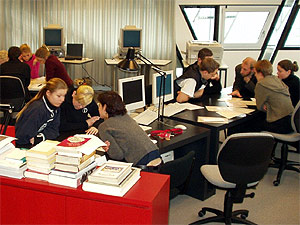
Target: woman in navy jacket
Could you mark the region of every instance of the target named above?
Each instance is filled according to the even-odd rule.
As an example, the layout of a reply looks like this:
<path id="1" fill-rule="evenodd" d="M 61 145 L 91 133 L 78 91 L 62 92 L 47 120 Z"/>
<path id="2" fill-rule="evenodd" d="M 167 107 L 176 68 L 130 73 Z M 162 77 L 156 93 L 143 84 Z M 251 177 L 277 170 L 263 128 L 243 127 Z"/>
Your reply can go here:
<path id="1" fill-rule="evenodd" d="M 20 147 L 29 148 L 35 145 L 44 140 L 49 139 L 56 139 L 59 135 L 60 113 L 60 106 L 63 102 L 65 98 L 67 91 L 67 85 L 62 79 L 58 78 L 53 78 L 47 82 L 45 87 L 42 88 L 36 96 L 27 103 L 17 116 L 16 129 L 16 147 Z"/>

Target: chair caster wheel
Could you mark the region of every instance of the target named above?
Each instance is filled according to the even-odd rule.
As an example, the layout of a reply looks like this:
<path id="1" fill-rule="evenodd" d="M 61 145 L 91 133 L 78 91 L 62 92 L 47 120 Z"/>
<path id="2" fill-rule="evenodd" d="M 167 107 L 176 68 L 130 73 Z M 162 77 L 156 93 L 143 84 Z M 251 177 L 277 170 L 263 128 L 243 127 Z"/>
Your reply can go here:
<path id="1" fill-rule="evenodd" d="M 198 212 L 198 216 L 201 217 L 203 217 L 206 213 L 206 212 L 202 210 Z"/>
<path id="2" fill-rule="evenodd" d="M 273 180 L 273 185 L 276 186 L 278 186 L 280 182 L 276 180 L 274 182 Z"/>
<path id="3" fill-rule="evenodd" d="M 241 214 L 241 216 L 240 216 L 242 219 L 246 219 L 248 216 L 248 214 Z"/>

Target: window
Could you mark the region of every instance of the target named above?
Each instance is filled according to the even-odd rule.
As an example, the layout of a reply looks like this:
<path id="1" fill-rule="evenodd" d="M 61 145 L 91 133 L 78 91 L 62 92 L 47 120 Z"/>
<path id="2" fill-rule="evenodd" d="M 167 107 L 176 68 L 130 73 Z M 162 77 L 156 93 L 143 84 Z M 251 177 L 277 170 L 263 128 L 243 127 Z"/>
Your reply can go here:
<path id="1" fill-rule="evenodd" d="M 274 16 L 276 7 L 272 6 L 260 6 L 252 7 L 230 6 L 228 7 L 222 7 L 222 14 L 220 23 L 222 27 L 220 35 L 220 39 L 222 44 L 224 48 L 231 49 L 241 49 L 245 48 L 256 49 L 260 49 L 263 43 L 266 33 L 270 26 L 272 20 Z"/>
<path id="2" fill-rule="evenodd" d="M 298 48 L 300 47 L 300 11 L 299 7 L 298 10 L 296 17 L 292 26 L 289 34 L 285 43 L 284 47 L 291 48 L 295 47 Z"/>
<path id="3" fill-rule="evenodd" d="M 215 36 L 216 22 L 216 7 L 211 7 L 189 6 L 180 6 L 184 16 L 192 33 L 195 40 L 204 41 L 211 41 L 216 40 Z"/>

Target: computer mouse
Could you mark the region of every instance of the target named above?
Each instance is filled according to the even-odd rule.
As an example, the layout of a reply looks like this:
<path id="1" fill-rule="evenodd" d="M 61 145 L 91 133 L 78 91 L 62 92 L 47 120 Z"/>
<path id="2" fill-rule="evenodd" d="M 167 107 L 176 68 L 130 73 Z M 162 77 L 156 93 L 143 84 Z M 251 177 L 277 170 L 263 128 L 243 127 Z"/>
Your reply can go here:
<path id="1" fill-rule="evenodd" d="M 186 130 L 187 128 L 185 125 L 179 124 L 175 126 L 175 128 L 179 128 L 183 130 Z"/>

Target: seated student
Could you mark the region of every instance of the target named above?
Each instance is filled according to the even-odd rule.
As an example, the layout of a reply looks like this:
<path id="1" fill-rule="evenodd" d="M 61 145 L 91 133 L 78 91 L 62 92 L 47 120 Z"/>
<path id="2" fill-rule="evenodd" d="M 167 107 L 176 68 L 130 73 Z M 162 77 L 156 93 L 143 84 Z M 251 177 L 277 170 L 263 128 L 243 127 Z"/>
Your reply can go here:
<path id="1" fill-rule="evenodd" d="M 31 72 L 31 79 L 34 79 L 39 77 L 39 70 L 40 64 L 36 59 L 35 55 L 33 54 L 32 53 L 30 48 L 27 44 L 23 44 L 20 46 L 21 54 L 21 60 L 25 63 L 30 66 Z"/>
<path id="2" fill-rule="evenodd" d="M 230 95 L 237 97 L 250 98 L 254 97 L 254 92 L 255 86 L 257 82 L 256 78 L 254 75 L 254 70 L 253 72 L 254 65 L 257 61 L 252 58 L 248 57 L 243 60 L 242 64 L 237 65 L 235 68 L 235 74 L 236 72 L 235 80 L 233 86 L 233 91 Z"/>
<path id="3" fill-rule="evenodd" d="M 300 98 L 300 79 L 293 73 L 296 72 L 297 72 L 299 68 L 297 63 L 295 60 L 293 63 L 289 60 L 283 60 L 279 62 L 277 66 L 277 72 L 278 78 L 282 80 L 289 88 L 290 96 L 294 107 L 296 106 Z"/>
<path id="4" fill-rule="evenodd" d="M 287 86 L 276 76 L 272 75 L 273 69 L 272 64 L 267 60 L 261 60 L 254 64 L 254 70 L 257 81 L 255 89 L 255 96 L 257 108 L 259 110 L 266 112 L 266 120 L 264 125 L 264 129 L 268 131 L 279 133 L 288 133 L 292 132 L 291 121 L 291 115 L 294 109 L 291 101 L 289 92 Z"/>
<path id="5" fill-rule="evenodd" d="M 99 126 L 99 137 L 103 140 L 108 140 L 110 144 L 107 154 L 111 159 L 118 160 L 124 160 L 127 162 L 133 163 L 133 165 L 148 165 L 155 161 L 161 162 L 160 155 L 157 147 L 142 129 L 127 113 L 124 103 L 119 95 L 116 92 L 110 91 L 108 92 L 104 92 L 98 95 L 100 117 L 105 120 Z"/>
<path id="6" fill-rule="evenodd" d="M 60 62 L 56 56 L 52 55 L 48 49 L 48 48 L 44 45 L 38 49 L 35 54 L 37 61 L 43 64 L 45 64 L 46 77 L 46 81 L 50 80 L 52 78 L 56 77 L 60 78 L 65 81 L 65 82 L 68 86 L 69 87 L 73 87 L 73 82 L 71 78 L 69 76 L 66 70 L 64 65 Z"/>
<path id="7" fill-rule="evenodd" d="M 64 102 L 61 106 L 60 125 L 59 129 L 60 133 L 58 140 L 62 140 L 70 136 L 77 134 L 84 133 L 97 135 L 98 131 L 98 127 L 99 123 L 95 123 L 100 119 L 97 103 L 93 100 L 94 92 L 93 88 L 87 85 L 82 85 L 77 88 L 78 89 L 70 88 L 66 96 Z"/>
<path id="8" fill-rule="evenodd" d="M 18 113 L 15 127 L 16 131 L 16 147 L 30 148 L 35 145 L 44 140 L 49 139 L 55 139 L 59 136 L 60 113 L 60 106 L 63 102 L 65 98 L 67 91 L 67 87 L 66 83 L 62 80 L 58 78 L 53 78 L 47 82 L 45 86 L 39 91 L 37 95 L 26 104 L 22 110 Z"/>
<path id="9" fill-rule="evenodd" d="M 8 61 L 9 60 L 8 56 L 8 52 L 5 50 L 1 50 L 0 53 L 0 65 Z"/>
<path id="10" fill-rule="evenodd" d="M 19 47 L 13 46 L 9 48 L 8 53 L 9 60 L 6 62 L 0 65 L 0 75 L 6 75 L 18 77 L 22 81 L 25 91 L 26 97 L 26 101 L 30 101 L 30 95 L 28 89 L 28 87 L 30 83 L 30 67 L 26 64 L 20 61 L 19 58 L 21 56 L 21 52 Z"/>
<path id="11" fill-rule="evenodd" d="M 174 93 L 176 101 L 180 103 L 185 102 L 192 98 L 199 98 L 203 95 L 205 87 L 206 87 L 209 79 L 215 79 L 218 77 L 217 73 L 220 65 L 214 59 L 210 58 L 204 58 L 199 65 L 197 62 L 192 65 L 179 77 L 175 80 L 174 85 Z"/>

